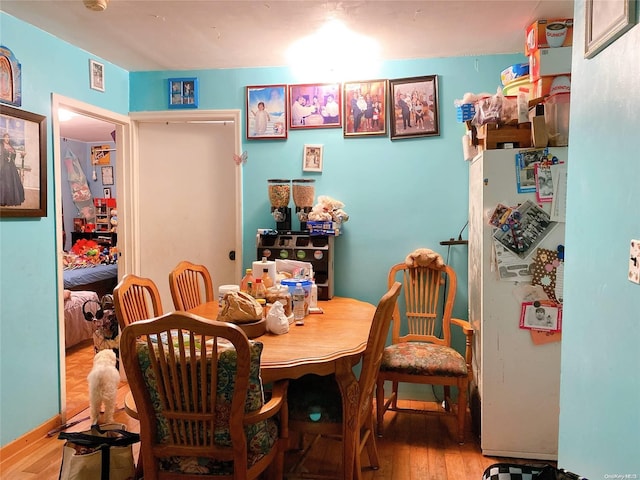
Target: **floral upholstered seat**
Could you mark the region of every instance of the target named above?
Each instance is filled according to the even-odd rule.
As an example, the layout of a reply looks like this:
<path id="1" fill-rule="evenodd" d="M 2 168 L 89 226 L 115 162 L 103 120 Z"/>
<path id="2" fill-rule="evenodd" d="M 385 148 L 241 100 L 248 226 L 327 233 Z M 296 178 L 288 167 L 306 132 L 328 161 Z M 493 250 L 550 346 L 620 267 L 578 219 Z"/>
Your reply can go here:
<path id="1" fill-rule="evenodd" d="M 249 341 L 243 331 L 233 324 L 208 320 L 184 311 L 176 311 L 159 317 L 134 322 L 123 329 L 121 336 L 121 354 L 140 422 L 140 459 L 145 480 L 155 480 L 161 475 L 177 478 L 192 477 L 255 480 L 268 470 L 271 478 L 281 478 L 287 434 L 286 382 L 273 382 L 270 399 L 265 402 L 260 374 L 260 365 L 263 346 L 261 342 Z"/>
<path id="2" fill-rule="evenodd" d="M 388 346 L 384 351 L 380 371 L 404 373 L 415 375 L 425 375 L 459 377 L 466 377 L 468 373 L 467 365 L 463 356 L 451 347 L 422 342 L 406 342 Z"/>
<path id="3" fill-rule="evenodd" d="M 218 362 L 218 378 L 223 380 L 218 382 L 216 409 L 219 415 L 213 431 L 206 434 L 214 434 L 216 444 L 231 446 L 231 438 L 229 428 L 229 415 L 235 380 L 237 354 L 234 348 L 225 348 L 220 354 Z M 244 427 L 248 442 L 248 466 L 253 465 L 272 449 L 278 439 L 278 425 L 272 418 Z M 233 462 L 221 462 L 206 458 L 173 456 L 160 461 L 160 469 L 184 473 L 194 473 L 216 475 L 230 475 L 233 471 Z M 150 366 L 150 351 L 146 344 L 140 343 L 138 347 L 139 362 L 157 414 L 157 441 L 162 444 L 170 437 L 167 420 L 162 414 L 157 382 Z M 248 392 L 245 407 L 246 412 L 258 410 L 264 405 L 262 384 L 260 376 L 260 360 L 263 347 L 262 343 L 250 341 L 251 361 Z"/>

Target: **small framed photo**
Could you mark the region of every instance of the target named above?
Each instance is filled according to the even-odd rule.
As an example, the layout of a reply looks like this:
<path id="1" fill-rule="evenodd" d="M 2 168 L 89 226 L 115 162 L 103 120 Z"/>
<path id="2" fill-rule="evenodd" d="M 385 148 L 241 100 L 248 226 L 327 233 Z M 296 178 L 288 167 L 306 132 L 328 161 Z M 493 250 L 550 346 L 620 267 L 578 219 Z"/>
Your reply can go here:
<path id="1" fill-rule="evenodd" d="M 562 311 L 561 305 L 548 301 L 536 301 L 532 302 L 522 302 L 520 322 L 520 328 L 524 329 L 550 331 L 557 332 L 561 331 Z"/>
<path id="2" fill-rule="evenodd" d="M 288 130 L 287 128 L 286 85 L 280 85 L 254 86 L 246 86 L 246 136 L 248 140 L 257 139 L 286 139 Z"/>
<path id="3" fill-rule="evenodd" d="M 168 81 L 169 92 L 168 93 L 168 107 L 171 109 L 175 109 L 198 108 L 198 97 L 199 93 L 198 88 L 198 79 L 195 77 L 190 77 L 188 78 L 170 78 Z"/>
<path id="4" fill-rule="evenodd" d="M 103 188 L 103 197 L 106 198 L 111 198 L 111 188 Z"/>
<path id="5" fill-rule="evenodd" d="M 105 90 L 104 65 L 94 60 L 89 60 L 90 76 L 90 88 L 96 90 L 104 92 Z"/>
<path id="6" fill-rule="evenodd" d="M 112 166 L 103 166 L 105 167 L 101 167 L 101 170 L 102 184 L 107 186 L 114 185 L 113 168 Z"/>
<path id="7" fill-rule="evenodd" d="M 311 84 L 289 85 L 288 89 L 289 129 L 320 128 L 338 128 L 342 127 L 341 104 L 341 86 L 338 82 L 330 84 Z"/>
<path id="8" fill-rule="evenodd" d="M 343 87 L 344 119 L 343 131 L 344 137 L 365 136 L 387 136 L 387 124 L 386 115 L 388 99 L 387 94 L 387 80 L 370 80 L 366 81 L 346 82 Z"/>
<path id="9" fill-rule="evenodd" d="M 304 145 L 303 162 L 303 171 L 310 172 L 322 172 L 323 158 L 323 145 L 312 145 L 308 144 Z"/>
<path id="10" fill-rule="evenodd" d="M 83 232 L 86 224 L 86 219 L 81 217 L 75 217 L 73 220 L 73 224 L 74 232 Z"/>
<path id="11" fill-rule="evenodd" d="M 389 113 L 391 136 L 392 140 L 398 139 L 440 135 L 439 122 L 438 81 L 437 75 L 389 80 Z"/>

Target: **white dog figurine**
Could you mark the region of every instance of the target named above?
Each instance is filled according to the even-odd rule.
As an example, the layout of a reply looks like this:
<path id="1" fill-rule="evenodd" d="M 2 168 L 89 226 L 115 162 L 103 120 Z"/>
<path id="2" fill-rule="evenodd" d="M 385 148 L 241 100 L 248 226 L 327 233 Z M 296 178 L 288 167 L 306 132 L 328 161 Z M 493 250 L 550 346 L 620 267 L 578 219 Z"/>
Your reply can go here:
<path id="1" fill-rule="evenodd" d="M 103 349 L 94 356 L 93 366 L 87 378 L 89 387 L 90 415 L 92 425 L 98 424 L 102 402 L 104 404 L 104 423 L 112 423 L 115 409 L 117 389 L 120 379 L 120 375 L 116 367 L 117 360 L 115 353 L 112 349 Z"/>

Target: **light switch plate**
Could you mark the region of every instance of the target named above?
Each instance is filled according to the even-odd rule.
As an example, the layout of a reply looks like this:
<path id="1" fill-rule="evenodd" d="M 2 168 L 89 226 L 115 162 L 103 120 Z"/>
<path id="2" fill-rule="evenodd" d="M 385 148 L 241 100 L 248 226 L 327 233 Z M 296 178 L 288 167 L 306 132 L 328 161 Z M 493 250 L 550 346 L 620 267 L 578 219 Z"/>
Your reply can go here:
<path id="1" fill-rule="evenodd" d="M 630 250 L 629 267 L 628 278 L 632 283 L 640 284 L 640 240 L 632 239 L 630 243 Z"/>

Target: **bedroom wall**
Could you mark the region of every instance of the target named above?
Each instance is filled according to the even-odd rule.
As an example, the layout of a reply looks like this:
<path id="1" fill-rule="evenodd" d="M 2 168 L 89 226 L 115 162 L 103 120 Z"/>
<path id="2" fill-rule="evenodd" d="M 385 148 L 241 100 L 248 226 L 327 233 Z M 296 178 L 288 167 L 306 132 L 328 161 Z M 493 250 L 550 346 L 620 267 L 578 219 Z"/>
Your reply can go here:
<path id="1" fill-rule="evenodd" d="M 87 179 L 88 185 L 93 198 L 102 198 L 104 193 L 100 165 L 96 165 L 97 180 L 92 180 L 93 169 L 91 163 L 91 147 L 98 144 L 68 139 L 63 139 L 61 153 L 64 158 L 69 150 L 78 157 L 82 169 Z M 70 185 L 66 178 L 66 174 L 63 166 L 61 182 L 61 190 L 64 219 L 64 227 L 66 234 L 66 243 L 63 248 L 67 250 L 72 247 L 71 240 L 71 232 L 74 232 L 73 221 L 74 217 L 79 216 L 79 212 L 73 201 Z M 111 165 L 114 170 L 114 179 L 116 174 L 115 152 L 111 152 Z M 116 184 L 107 186 L 111 189 L 111 197 L 117 199 L 117 195 Z M 101 145 L 109 145 L 109 148 L 115 148 L 115 143 L 101 142 Z"/>
<path id="2" fill-rule="evenodd" d="M 53 175 L 53 153 L 51 126 L 51 96 L 53 92 L 126 115 L 128 111 L 129 93 L 129 76 L 128 72 L 8 15 L 0 12 L 0 43 L 11 49 L 22 66 L 22 109 L 47 116 L 47 216 L 42 218 L 1 218 L 0 226 L 0 445 L 4 445 L 56 416 L 60 411 L 59 398 L 60 394 L 57 305 L 60 296 L 56 290 L 57 278 L 55 227 L 56 217 L 54 208 L 55 186 Z M 105 66 L 106 92 L 101 92 L 89 89 L 89 61 L 93 57 Z"/>

